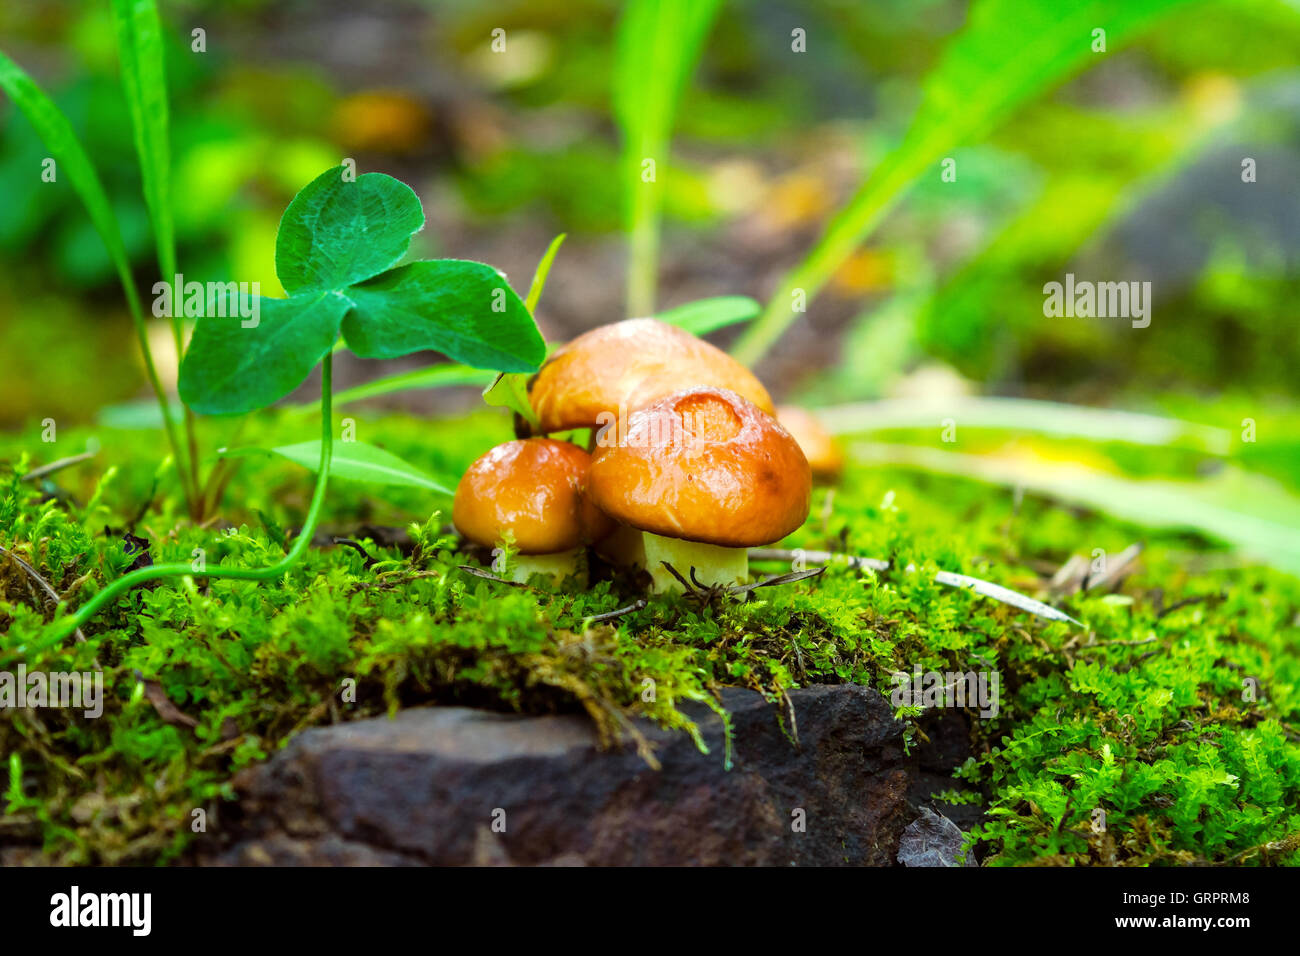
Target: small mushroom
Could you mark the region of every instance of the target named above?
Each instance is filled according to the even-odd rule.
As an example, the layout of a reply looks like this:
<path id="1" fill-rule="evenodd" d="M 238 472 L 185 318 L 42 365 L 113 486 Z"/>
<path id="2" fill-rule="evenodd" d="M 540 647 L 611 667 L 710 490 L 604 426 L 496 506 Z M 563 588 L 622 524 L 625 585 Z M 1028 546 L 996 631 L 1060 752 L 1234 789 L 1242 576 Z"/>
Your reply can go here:
<path id="1" fill-rule="evenodd" d="M 548 360 L 531 384 L 530 399 L 543 433 L 602 427 L 682 389 L 709 386 L 732 390 L 772 415 L 774 407 L 766 389 L 748 369 L 714 346 L 684 330 L 651 318 L 631 319 L 593 329 L 561 347 Z"/>
<path id="2" fill-rule="evenodd" d="M 687 579 L 705 586 L 743 583 L 748 579 L 748 547 L 771 544 L 798 528 L 809 514 L 811 479 L 809 464 L 793 437 L 765 412 L 733 391 L 717 388 L 695 388 L 677 392 L 629 416 L 628 427 L 616 444 L 602 445 L 594 452 L 589 478 L 591 498 L 603 512 L 642 534 L 643 561 L 658 592 L 681 587 L 675 576 L 663 566 L 665 561 Z"/>
<path id="3" fill-rule="evenodd" d="M 457 486 L 453 507 L 453 524 L 464 537 L 484 547 L 497 547 L 509 532 L 519 553 L 508 570 L 512 581 L 526 582 L 533 573 L 546 575 L 557 581 L 568 575 L 580 575 L 582 547 L 608 533 L 613 522 L 596 508 L 586 492 L 591 458 L 585 450 L 571 443 L 543 438 L 507 441 L 489 450 L 469 467 Z"/>
<path id="4" fill-rule="evenodd" d="M 843 454 L 838 442 L 813 413 L 796 406 L 780 406 L 777 410 L 777 420 L 795 439 L 808 460 L 814 479 L 830 482 L 837 480 L 843 471 L 844 463 Z"/>

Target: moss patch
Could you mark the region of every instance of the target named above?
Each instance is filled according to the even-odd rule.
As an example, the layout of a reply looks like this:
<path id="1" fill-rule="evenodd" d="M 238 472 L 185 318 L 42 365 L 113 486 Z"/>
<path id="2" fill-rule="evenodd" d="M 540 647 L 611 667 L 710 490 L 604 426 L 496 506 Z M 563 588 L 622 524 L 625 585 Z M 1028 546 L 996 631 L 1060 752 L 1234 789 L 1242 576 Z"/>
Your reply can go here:
<path id="1" fill-rule="evenodd" d="M 462 703 L 535 713 L 585 709 L 612 743 L 639 714 L 691 734 L 679 702 L 712 700 L 721 685 L 751 686 L 778 703 L 785 688 L 816 682 L 856 682 L 890 690 L 893 671 L 997 669 L 1002 679 L 997 719 L 973 721 L 976 756 L 957 772 L 974 785 L 989 815 L 976 834 L 984 857 L 1003 864 L 1299 863 L 1300 581 L 1262 568 L 1218 568 L 1204 542 L 1142 532 L 1110 520 L 970 482 L 852 466 L 829 505 L 818 491 L 811 520 L 786 546 L 852 552 L 891 560 L 890 572 L 829 570 L 819 578 L 755 592 L 753 601 L 699 607 L 679 596 L 652 596 L 644 608 L 604 619 L 641 596 L 617 577 L 598 581 L 587 591 L 512 587 L 466 574 L 458 565 L 474 563 L 444 526 L 450 503 L 413 491 L 334 482 L 326 509 L 330 530 L 360 544 L 312 548 L 305 563 L 278 581 L 260 583 L 189 579 L 134 591 L 86 630 L 86 642 L 42 647 L 48 608 L 36 584 L 12 561 L 0 562 L 0 670 L 83 671 L 103 666 L 106 702 L 101 720 L 68 710 L 10 711 L 0 723 L 0 782 L 6 783 L 0 847 L 39 848 L 60 863 L 167 862 L 185 853 L 195 808 L 218 818 L 234 771 L 267 756 L 303 728 L 430 703 Z M 153 501 L 155 434 L 97 429 L 104 450 L 93 463 L 42 482 L 20 482 L 34 434 L 0 448 L 0 545 L 20 556 L 73 604 L 142 558 L 126 532 L 144 538 L 153 561 L 191 561 L 199 548 L 208 564 L 265 565 L 284 554 L 284 530 L 300 522 L 311 486 L 307 474 L 280 460 L 247 459 L 226 495 L 231 526 L 188 527 L 169 498 Z M 1059 605 L 1088 628 L 1044 620 L 930 579 L 937 568 L 971 574 L 1032 594 L 1071 553 L 1118 552 L 1139 538 L 1149 543 L 1139 568 L 1116 593 L 1074 594 Z M 501 416 L 481 415 L 447 424 L 368 419 L 364 438 L 452 479 L 489 443 L 509 437 Z M 283 416 L 249 425 L 248 440 L 262 445 L 314 426 Z M 87 434 L 70 432 L 45 459 L 78 451 Z M 411 543 L 399 548 L 376 528 L 408 525 Z M 773 575 L 789 566 L 755 565 Z"/>

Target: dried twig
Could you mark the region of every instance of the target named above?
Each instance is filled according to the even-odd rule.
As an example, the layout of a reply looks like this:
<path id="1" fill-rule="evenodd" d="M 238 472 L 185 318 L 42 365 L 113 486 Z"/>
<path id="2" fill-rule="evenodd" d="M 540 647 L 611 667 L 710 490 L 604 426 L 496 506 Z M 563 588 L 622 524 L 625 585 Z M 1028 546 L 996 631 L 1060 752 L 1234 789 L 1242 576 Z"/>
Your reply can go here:
<path id="1" fill-rule="evenodd" d="M 1166 607 L 1162 605 L 1157 612 L 1157 618 L 1162 618 L 1175 611 L 1181 608 L 1203 602 L 1221 600 L 1226 596 L 1220 593 L 1210 594 L 1196 595 L 1179 600 Z"/>
<path id="2" fill-rule="evenodd" d="M 631 605 L 585 618 L 585 621 L 590 624 L 606 622 L 643 609 L 648 605 L 646 599 L 639 599 Z"/>
<path id="3" fill-rule="evenodd" d="M 184 727 L 191 730 L 198 726 L 198 721 L 183 712 L 168 698 L 164 689 L 159 681 L 144 678 L 141 672 L 137 670 L 134 675 L 143 684 L 145 696 L 154 708 L 158 715 L 165 723 L 175 726 Z"/>
<path id="4" fill-rule="evenodd" d="M 21 481 L 33 481 L 47 476 L 63 469 L 80 463 L 94 457 L 95 452 L 86 452 L 80 454 L 59 459 L 33 469 L 22 476 Z"/>
<path id="5" fill-rule="evenodd" d="M 367 570 L 378 562 L 366 549 L 360 542 L 352 538 L 344 537 L 333 537 L 332 542 L 337 545 L 341 545 L 349 548 L 359 553 L 363 559 L 363 567 Z"/>
<path id="6" fill-rule="evenodd" d="M 462 571 L 474 576 L 515 587 L 528 590 L 533 590 L 530 586 L 524 583 L 509 580 L 471 566 L 465 565 L 459 565 L 458 568 Z"/>
<path id="7" fill-rule="evenodd" d="M 776 576 L 752 584 L 732 586 L 728 592 L 733 595 L 751 592 L 761 587 L 776 586 L 804 580 L 819 576 L 826 571 L 826 567 L 807 569 Z"/>
<path id="8" fill-rule="evenodd" d="M 816 550 L 810 551 L 802 550 L 767 548 L 753 548 L 748 551 L 749 559 L 756 561 L 778 561 L 791 562 L 798 560 L 813 564 L 824 564 L 844 563 L 855 570 L 865 568 L 881 571 L 886 570 L 890 567 L 890 562 L 879 559 L 844 553 Z"/>
<path id="9" fill-rule="evenodd" d="M 1109 647 L 1128 646 L 1139 646 L 1154 643 L 1158 640 L 1154 637 L 1148 637 L 1143 639 L 1131 640 L 1115 640 L 1100 642 L 1096 642 L 1080 646 L 1078 650 L 1079 653 L 1091 650 L 1101 649 Z"/>
<path id="10" fill-rule="evenodd" d="M 63 604 L 62 598 L 46 580 L 27 562 L 11 551 L 0 545 L 0 553 L 8 557 L 17 564 L 39 585 L 56 607 Z M 74 633 L 76 641 L 83 644 L 86 640 L 82 631 L 78 627 Z"/>
<path id="11" fill-rule="evenodd" d="M 1081 622 L 1055 608 L 1000 585 L 966 575 L 943 571 L 938 571 L 933 579 L 938 583 L 948 586 L 970 589 L 982 595 L 1031 613 L 1051 620 L 1067 622 L 1082 626 Z"/>

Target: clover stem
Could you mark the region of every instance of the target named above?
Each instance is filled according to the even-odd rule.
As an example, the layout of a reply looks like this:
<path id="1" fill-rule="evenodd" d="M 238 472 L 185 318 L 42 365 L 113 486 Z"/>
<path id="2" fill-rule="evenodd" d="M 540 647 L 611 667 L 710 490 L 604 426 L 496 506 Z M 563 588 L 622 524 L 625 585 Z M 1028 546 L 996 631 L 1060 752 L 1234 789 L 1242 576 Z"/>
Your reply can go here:
<path id="1" fill-rule="evenodd" d="M 664 566 L 664 562 L 670 564 L 684 578 L 694 584 L 696 580 L 704 586 L 742 584 L 748 580 L 748 550 L 690 541 L 644 532 L 643 537 L 646 567 L 652 575 L 654 592 L 681 591 L 683 586 Z"/>
<path id="2" fill-rule="evenodd" d="M 272 565 L 262 568 L 220 568 L 198 571 L 189 563 L 158 564 L 138 569 L 112 581 L 94 595 L 71 616 L 52 622 L 48 643 L 56 643 L 82 626 L 118 595 L 144 581 L 158 578 L 189 575 L 205 577 L 250 580 L 265 580 L 279 576 L 297 564 L 310 545 L 324 503 L 332 455 L 332 356 L 326 353 L 321 368 L 321 455 L 317 481 L 303 526 L 284 558 Z"/>

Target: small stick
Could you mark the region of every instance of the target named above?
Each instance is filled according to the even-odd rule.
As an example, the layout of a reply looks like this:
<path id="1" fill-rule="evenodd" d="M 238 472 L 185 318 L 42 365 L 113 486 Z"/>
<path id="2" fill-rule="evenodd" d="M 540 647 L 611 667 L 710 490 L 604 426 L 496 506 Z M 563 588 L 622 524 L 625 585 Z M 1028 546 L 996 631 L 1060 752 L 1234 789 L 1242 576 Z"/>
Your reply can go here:
<path id="1" fill-rule="evenodd" d="M 34 481 L 63 469 L 82 462 L 94 457 L 95 452 L 87 452 L 59 459 L 34 469 L 22 476 L 21 481 Z"/>
<path id="2" fill-rule="evenodd" d="M 750 560 L 761 561 L 777 561 L 792 562 L 798 558 L 810 563 L 827 564 L 843 561 L 855 569 L 868 568 L 879 571 L 888 570 L 890 566 L 889 562 L 869 557 L 826 551 L 814 551 L 768 548 L 751 548 L 748 552 Z"/>
<path id="3" fill-rule="evenodd" d="M 337 545 L 343 545 L 359 553 L 363 558 L 363 568 L 368 569 L 378 562 L 365 548 L 360 542 L 354 539 L 346 537 L 333 537 L 332 542 Z"/>
<path id="4" fill-rule="evenodd" d="M 1111 583 L 1118 579 L 1137 558 L 1143 550 L 1144 545 L 1140 542 L 1131 545 L 1108 563 L 1105 571 L 1096 578 L 1092 578 L 1086 575 L 1083 580 L 1083 590 L 1088 591 Z"/>
<path id="5" fill-rule="evenodd" d="M 0 545 L 0 552 L 15 562 L 35 581 L 54 603 L 56 607 L 63 604 L 61 597 L 53 588 L 31 565 L 14 553 Z M 79 627 L 73 632 L 78 643 L 83 643 L 87 640 Z"/>
<path id="6" fill-rule="evenodd" d="M 608 621 L 645 608 L 648 605 L 646 599 L 639 599 L 630 605 L 586 618 L 586 621 L 593 624 Z"/>
<path id="7" fill-rule="evenodd" d="M 1154 636 L 1142 639 L 1134 640 L 1116 640 L 1101 642 L 1097 642 L 1081 646 L 1078 650 L 1079 653 L 1090 650 L 1119 646 L 1138 646 L 1153 643 L 1157 640 Z"/>
<path id="8" fill-rule="evenodd" d="M 1166 607 L 1161 607 L 1157 614 L 1157 618 L 1162 618 L 1178 609 L 1191 605 L 1205 601 L 1216 600 L 1222 600 L 1226 595 L 1217 592 L 1216 594 L 1197 595 L 1182 599 Z"/>
<path id="9" fill-rule="evenodd" d="M 518 588 L 529 590 L 534 590 L 526 583 L 511 581 L 474 567 L 466 565 L 459 565 L 459 569 L 471 575 Z"/>

